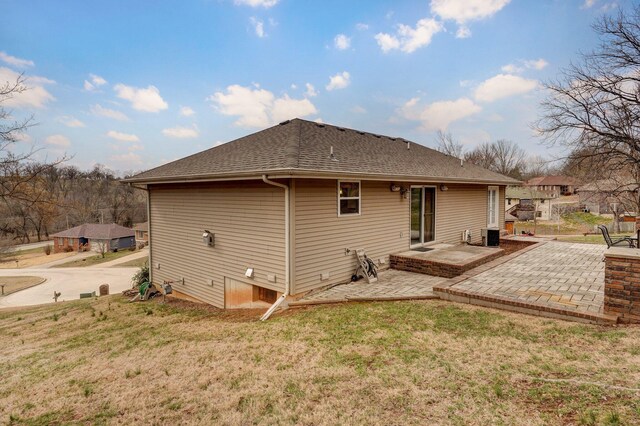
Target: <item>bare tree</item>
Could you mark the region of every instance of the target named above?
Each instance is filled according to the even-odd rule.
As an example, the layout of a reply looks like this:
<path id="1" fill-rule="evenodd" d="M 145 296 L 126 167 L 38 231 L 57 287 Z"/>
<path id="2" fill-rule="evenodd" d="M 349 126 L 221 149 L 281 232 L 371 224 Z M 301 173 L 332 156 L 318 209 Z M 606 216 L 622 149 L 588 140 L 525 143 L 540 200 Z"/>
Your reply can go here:
<path id="1" fill-rule="evenodd" d="M 458 158 L 463 158 L 464 150 L 464 146 L 459 142 L 454 139 L 451 133 L 446 133 L 440 130 L 436 134 L 437 151 Z"/>
<path id="2" fill-rule="evenodd" d="M 494 161 L 493 170 L 499 173 L 517 178 L 522 178 L 522 171 L 524 167 L 526 154 L 524 150 L 516 144 L 510 141 L 501 138 L 491 145 L 493 151 Z"/>
<path id="3" fill-rule="evenodd" d="M 486 142 L 479 145 L 471 151 L 467 152 L 464 157 L 465 161 L 467 161 L 487 169 L 493 170 L 495 163 L 495 154 L 491 143 Z"/>
<path id="4" fill-rule="evenodd" d="M 544 84 L 550 94 L 542 104 L 543 114 L 535 126 L 549 144 L 565 146 L 570 152 L 574 167 L 596 171 L 599 179 L 612 179 L 637 186 L 640 181 L 640 5 L 635 5 L 630 12 L 622 10 L 614 17 L 602 17 L 593 27 L 600 37 L 601 42 L 597 50 L 581 55 L 579 62 L 563 70 L 558 80 Z M 640 211 L 640 194 L 636 191 L 634 196 L 635 212 Z"/>

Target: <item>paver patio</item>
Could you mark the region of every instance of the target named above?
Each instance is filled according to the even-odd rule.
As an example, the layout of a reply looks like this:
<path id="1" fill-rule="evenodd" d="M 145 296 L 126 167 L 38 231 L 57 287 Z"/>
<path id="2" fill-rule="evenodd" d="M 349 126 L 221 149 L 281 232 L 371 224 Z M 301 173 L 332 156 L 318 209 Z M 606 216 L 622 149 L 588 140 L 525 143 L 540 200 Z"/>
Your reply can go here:
<path id="1" fill-rule="evenodd" d="M 598 245 L 538 240 L 539 244 L 492 261 L 469 271 L 462 276 L 450 279 L 390 269 L 380 272 L 378 282 L 370 285 L 363 280 L 356 283 L 338 285 L 306 296 L 298 302 L 292 302 L 291 306 L 319 303 L 366 300 L 393 300 L 419 298 L 436 298 L 440 296 L 446 299 L 539 315 L 591 322 L 615 322 L 615 318 L 603 314 L 604 290 L 604 267 L 603 256 L 606 246 Z"/>
<path id="2" fill-rule="evenodd" d="M 363 279 L 356 282 L 338 285 L 306 296 L 299 302 L 292 302 L 291 305 L 334 301 L 363 300 L 368 299 L 387 300 L 396 299 L 437 298 L 433 293 L 432 289 L 434 285 L 446 282 L 446 278 L 432 276 L 396 270 L 389 269 L 380 272 L 376 283 L 369 284 Z"/>
<path id="3" fill-rule="evenodd" d="M 602 314 L 604 297 L 604 267 L 603 256 L 606 246 L 574 243 L 548 242 L 489 270 L 453 285 L 456 290 L 466 290 L 492 296 L 498 296 L 523 302 L 578 312 Z"/>

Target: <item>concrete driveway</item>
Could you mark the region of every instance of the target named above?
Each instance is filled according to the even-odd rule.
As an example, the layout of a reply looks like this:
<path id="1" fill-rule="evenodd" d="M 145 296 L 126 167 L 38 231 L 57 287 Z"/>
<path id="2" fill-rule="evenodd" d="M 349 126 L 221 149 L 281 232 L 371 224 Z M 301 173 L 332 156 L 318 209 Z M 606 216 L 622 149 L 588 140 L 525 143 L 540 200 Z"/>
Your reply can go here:
<path id="1" fill-rule="evenodd" d="M 59 301 L 79 299 L 80 293 L 93 292 L 98 293 L 99 286 L 105 283 L 109 284 L 111 294 L 118 293 L 131 287 L 131 278 L 140 269 L 135 267 L 109 268 L 84 268 L 71 268 L 49 269 L 45 268 L 35 269 L 6 269 L 0 270 L 0 276 L 37 276 L 47 279 L 44 283 L 0 298 L 0 308 L 14 307 L 52 303 L 54 290 L 61 293 Z"/>

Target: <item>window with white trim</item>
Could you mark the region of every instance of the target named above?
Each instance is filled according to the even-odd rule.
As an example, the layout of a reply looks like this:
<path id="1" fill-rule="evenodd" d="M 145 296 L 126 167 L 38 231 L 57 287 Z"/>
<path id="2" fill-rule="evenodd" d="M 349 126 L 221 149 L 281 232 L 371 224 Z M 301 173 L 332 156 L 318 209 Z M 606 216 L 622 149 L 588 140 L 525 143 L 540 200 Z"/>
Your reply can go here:
<path id="1" fill-rule="evenodd" d="M 488 201 L 487 224 L 487 228 L 498 228 L 499 224 L 498 223 L 498 208 L 499 188 L 496 186 L 488 186 Z"/>
<path id="2" fill-rule="evenodd" d="M 361 194 L 360 189 L 360 181 L 338 181 L 338 216 L 359 215 L 360 213 Z"/>

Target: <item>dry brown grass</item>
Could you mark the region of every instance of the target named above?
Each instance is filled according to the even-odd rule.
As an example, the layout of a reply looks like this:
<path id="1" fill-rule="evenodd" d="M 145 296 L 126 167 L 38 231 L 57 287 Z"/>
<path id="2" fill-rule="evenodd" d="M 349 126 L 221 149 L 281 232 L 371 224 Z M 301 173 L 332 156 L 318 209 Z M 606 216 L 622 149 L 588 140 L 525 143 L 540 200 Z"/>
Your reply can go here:
<path id="1" fill-rule="evenodd" d="M 34 276 L 10 276 L 8 277 L 0 276 L 0 285 L 4 286 L 3 294 L 6 295 L 37 285 L 45 281 L 45 279 L 40 277 Z"/>
<path id="2" fill-rule="evenodd" d="M 25 268 L 31 266 L 35 266 L 44 264 L 76 255 L 78 253 L 72 252 L 65 252 L 46 255 L 41 247 L 39 250 L 26 253 L 22 253 L 18 252 L 9 256 L 0 263 L 0 269 Z M 18 262 L 16 265 L 16 259 Z"/>
<path id="3" fill-rule="evenodd" d="M 128 304 L 119 296 L 10 311 L 0 311 L 0 401 L 0 423 L 29 424 L 67 423 L 170 424 L 489 424 L 634 424 L 640 413 L 640 371 L 640 327 L 609 327 L 587 326 L 437 301 L 347 304 L 291 310 L 264 323 L 256 321 L 261 311 L 225 312 L 184 302 Z"/>

